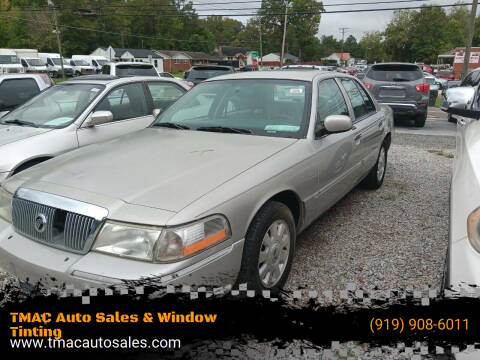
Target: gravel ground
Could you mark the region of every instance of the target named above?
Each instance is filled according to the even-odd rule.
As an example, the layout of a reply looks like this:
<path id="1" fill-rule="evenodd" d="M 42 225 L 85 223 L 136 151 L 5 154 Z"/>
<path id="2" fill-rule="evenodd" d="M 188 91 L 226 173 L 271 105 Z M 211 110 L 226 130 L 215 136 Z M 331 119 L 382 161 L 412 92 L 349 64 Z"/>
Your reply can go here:
<path id="1" fill-rule="evenodd" d="M 367 290 L 376 287 L 381 290 L 404 289 L 408 286 L 418 289 L 427 286 L 440 289 L 448 240 L 448 214 L 449 190 L 455 143 L 455 137 L 441 137 L 397 134 L 388 154 L 388 168 L 383 186 L 375 191 L 355 189 L 332 208 L 298 237 L 295 257 L 287 288 L 294 289 L 305 287 L 322 291 L 333 290 L 335 295 L 352 283 L 358 288 Z"/>

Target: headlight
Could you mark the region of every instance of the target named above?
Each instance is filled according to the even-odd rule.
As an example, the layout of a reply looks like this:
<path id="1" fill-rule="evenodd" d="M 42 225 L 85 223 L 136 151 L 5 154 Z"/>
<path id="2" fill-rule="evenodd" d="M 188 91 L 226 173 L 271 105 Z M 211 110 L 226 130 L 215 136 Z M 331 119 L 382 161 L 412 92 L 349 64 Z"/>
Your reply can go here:
<path id="1" fill-rule="evenodd" d="M 128 257 L 133 259 L 160 262 L 179 260 L 199 252 L 230 237 L 230 228 L 228 222 L 223 216 L 216 215 L 197 222 L 176 227 L 167 228 L 140 226 L 109 221 L 105 223 L 95 242 L 93 250 L 119 256 Z"/>
<path id="2" fill-rule="evenodd" d="M 476 209 L 468 216 L 467 221 L 467 232 L 469 240 L 471 244 L 474 248 L 476 251 L 480 252 L 480 207 Z"/>
<path id="3" fill-rule="evenodd" d="M 8 222 L 12 222 L 11 212 L 12 206 L 12 195 L 1 187 L 0 188 L 0 217 Z"/>

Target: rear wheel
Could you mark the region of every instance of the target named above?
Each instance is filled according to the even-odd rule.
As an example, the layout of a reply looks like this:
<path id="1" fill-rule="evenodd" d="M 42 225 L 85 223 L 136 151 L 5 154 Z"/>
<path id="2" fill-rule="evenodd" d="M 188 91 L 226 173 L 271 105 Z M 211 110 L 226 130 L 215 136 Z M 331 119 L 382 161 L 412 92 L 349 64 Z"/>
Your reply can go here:
<path id="1" fill-rule="evenodd" d="M 423 114 L 420 114 L 416 116 L 415 121 L 415 127 L 424 127 L 427 117 L 427 113 Z"/>
<path id="2" fill-rule="evenodd" d="M 288 207 L 281 203 L 272 201 L 264 205 L 257 214 L 253 220 L 247 232 L 243 252 L 241 268 L 237 281 L 236 288 L 240 284 L 246 283 L 248 290 L 262 291 L 263 290 L 270 290 L 274 293 L 278 293 L 286 282 L 290 271 L 294 252 L 296 234 L 295 223 L 291 212 Z"/>

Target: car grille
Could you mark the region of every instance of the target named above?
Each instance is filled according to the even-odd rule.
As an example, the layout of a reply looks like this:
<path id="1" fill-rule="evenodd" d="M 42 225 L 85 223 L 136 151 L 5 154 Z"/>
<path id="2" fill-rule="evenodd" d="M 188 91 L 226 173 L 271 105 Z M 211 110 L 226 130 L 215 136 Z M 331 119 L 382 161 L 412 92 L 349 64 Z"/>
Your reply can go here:
<path id="1" fill-rule="evenodd" d="M 75 252 L 84 253 L 88 251 L 91 244 L 87 241 L 95 232 L 101 222 L 94 218 L 27 200 L 14 197 L 12 203 L 12 222 L 17 232 L 33 240 L 55 247 Z"/>

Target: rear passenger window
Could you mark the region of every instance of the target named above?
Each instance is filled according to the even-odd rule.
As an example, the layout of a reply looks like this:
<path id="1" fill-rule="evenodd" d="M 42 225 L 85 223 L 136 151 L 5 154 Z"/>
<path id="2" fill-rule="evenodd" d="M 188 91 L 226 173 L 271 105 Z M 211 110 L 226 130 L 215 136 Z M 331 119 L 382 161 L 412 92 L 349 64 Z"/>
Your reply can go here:
<path id="1" fill-rule="evenodd" d="M 373 103 L 362 89 L 354 83 L 352 79 L 342 78 L 341 82 L 347 93 L 352 105 L 354 112 L 355 118 L 358 119 L 364 116 L 370 112 L 375 110 Z M 365 95 L 367 99 L 366 103 Z"/>
<path id="2" fill-rule="evenodd" d="M 357 86 L 364 100 L 364 101 L 366 108 L 366 112 L 368 113 L 373 112 L 377 111 L 376 110 L 375 106 L 371 98 L 361 85 L 358 82 L 354 81 L 356 86 Z"/>
<path id="3" fill-rule="evenodd" d="M 18 105 L 22 104 L 40 92 L 40 90 L 35 80 L 33 79 L 13 79 L 11 80 L 6 80 L 0 83 L 0 111 L 9 111 Z"/>
<path id="4" fill-rule="evenodd" d="M 153 104 L 155 109 L 160 109 L 164 110 L 168 107 L 187 91 L 180 88 L 180 87 L 172 83 L 162 82 L 151 82 L 147 84 L 153 100 Z"/>
<path id="5" fill-rule="evenodd" d="M 325 118 L 331 115 L 349 115 L 348 108 L 344 97 L 339 87 L 334 79 L 328 79 L 320 82 L 318 87 L 317 112 L 315 134 L 319 134 L 324 128 L 324 124 Z"/>
<path id="6" fill-rule="evenodd" d="M 112 111 L 113 116 L 113 121 L 116 121 L 145 116 L 149 114 L 147 103 L 142 83 L 135 83 L 122 86 L 115 89 L 111 92 L 97 105 L 96 110 Z"/>

